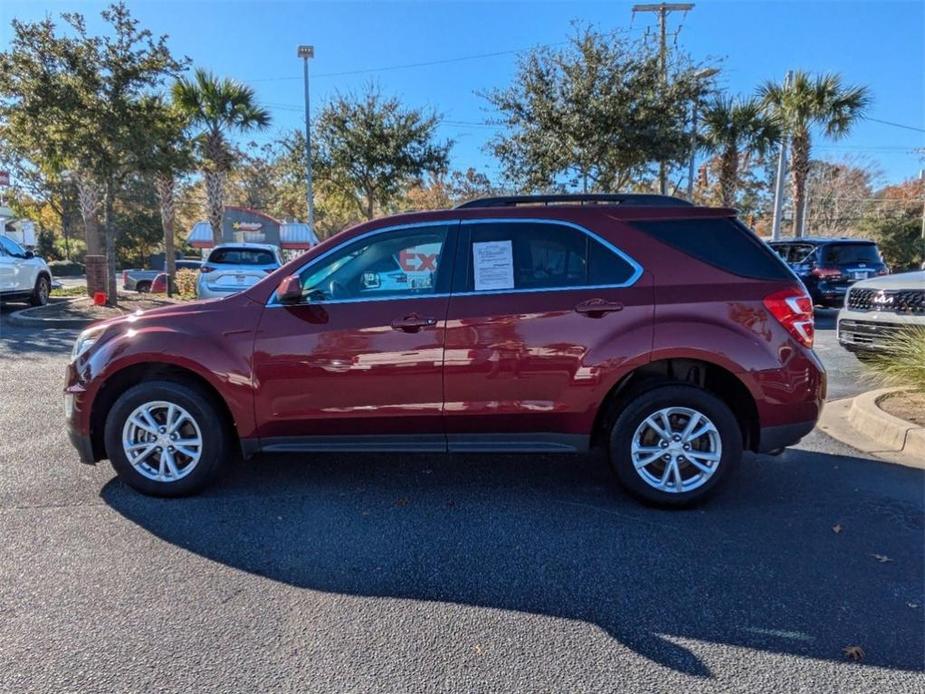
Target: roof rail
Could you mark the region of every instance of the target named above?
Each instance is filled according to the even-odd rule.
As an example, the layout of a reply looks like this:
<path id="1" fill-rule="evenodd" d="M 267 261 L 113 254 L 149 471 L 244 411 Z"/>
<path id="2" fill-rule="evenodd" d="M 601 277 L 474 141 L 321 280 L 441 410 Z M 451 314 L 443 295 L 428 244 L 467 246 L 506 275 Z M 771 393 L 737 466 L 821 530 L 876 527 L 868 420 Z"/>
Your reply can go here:
<path id="1" fill-rule="evenodd" d="M 553 205 L 565 203 L 576 203 L 582 205 L 658 206 L 693 206 L 690 202 L 673 196 L 654 194 L 600 194 L 563 194 L 507 196 L 480 198 L 457 205 L 455 209 L 494 207 L 514 207 L 520 205 Z"/>

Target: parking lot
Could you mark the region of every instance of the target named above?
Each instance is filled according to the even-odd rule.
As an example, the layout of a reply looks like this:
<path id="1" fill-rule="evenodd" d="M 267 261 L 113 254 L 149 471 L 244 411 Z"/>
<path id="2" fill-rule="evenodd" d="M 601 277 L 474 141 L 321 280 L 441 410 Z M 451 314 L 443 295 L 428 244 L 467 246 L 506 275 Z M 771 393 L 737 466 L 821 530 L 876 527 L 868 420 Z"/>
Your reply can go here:
<path id="1" fill-rule="evenodd" d="M 642 507 L 615 487 L 604 457 L 389 455 L 264 456 L 236 466 L 225 481 L 201 497 L 171 501 L 142 497 L 116 481 L 109 465 L 80 466 L 63 430 L 60 388 L 75 331 L 19 329 L 4 322 L 12 307 L 4 307 L 0 325 L 2 369 L 0 419 L 0 691 L 504 691 L 922 691 L 925 686 L 924 472 L 874 461 L 817 432 L 779 457 L 747 455 L 737 477 L 703 508 L 671 512 Z M 829 370 L 831 399 L 866 390 L 857 361 L 835 343 L 832 311 L 819 316 L 818 352 Z M 852 663 L 843 651 L 853 645 L 864 649 L 864 660 Z"/>

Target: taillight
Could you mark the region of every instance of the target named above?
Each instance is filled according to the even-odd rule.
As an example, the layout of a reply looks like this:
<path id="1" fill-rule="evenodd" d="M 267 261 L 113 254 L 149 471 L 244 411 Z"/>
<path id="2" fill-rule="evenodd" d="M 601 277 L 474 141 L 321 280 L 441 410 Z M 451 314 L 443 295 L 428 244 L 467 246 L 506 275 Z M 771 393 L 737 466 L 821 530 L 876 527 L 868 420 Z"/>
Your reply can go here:
<path id="1" fill-rule="evenodd" d="M 202 265 L 200 268 L 200 272 L 203 273 L 207 273 L 211 272 L 215 269 L 211 267 L 206 265 Z"/>
<path id="2" fill-rule="evenodd" d="M 773 293 L 764 298 L 763 302 L 766 308 L 783 327 L 799 342 L 807 347 L 812 347 L 814 336 L 814 323 L 813 304 L 811 299 L 802 289 L 790 288 Z"/>
<path id="3" fill-rule="evenodd" d="M 822 279 L 833 278 L 840 277 L 842 273 L 838 268 L 821 268 L 817 267 L 812 270 L 811 274 L 816 277 Z"/>

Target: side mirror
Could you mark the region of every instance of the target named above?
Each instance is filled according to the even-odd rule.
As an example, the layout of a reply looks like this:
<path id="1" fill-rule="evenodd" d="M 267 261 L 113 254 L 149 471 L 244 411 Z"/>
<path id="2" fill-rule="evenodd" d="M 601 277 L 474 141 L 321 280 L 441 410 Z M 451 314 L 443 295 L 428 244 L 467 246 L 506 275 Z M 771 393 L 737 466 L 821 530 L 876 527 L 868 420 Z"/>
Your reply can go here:
<path id="1" fill-rule="evenodd" d="M 29 250 L 26 250 L 24 256 L 25 259 L 31 259 L 35 257 L 33 251 Z"/>
<path id="2" fill-rule="evenodd" d="M 276 294 L 278 300 L 282 303 L 297 303 L 301 301 L 302 297 L 302 289 L 300 279 L 298 275 L 294 274 L 284 278 L 277 287 Z"/>

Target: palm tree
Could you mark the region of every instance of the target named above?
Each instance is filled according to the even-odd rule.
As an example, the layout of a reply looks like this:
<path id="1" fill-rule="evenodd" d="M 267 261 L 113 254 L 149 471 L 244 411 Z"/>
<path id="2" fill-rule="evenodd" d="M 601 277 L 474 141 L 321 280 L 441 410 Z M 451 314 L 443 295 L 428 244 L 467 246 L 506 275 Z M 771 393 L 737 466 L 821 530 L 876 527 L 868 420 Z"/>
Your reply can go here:
<path id="1" fill-rule="evenodd" d="M 175 227 L 176 217 L 176 196 L 177 178 L 192 170 L 195 165 L 193 142 L 189 139 L 187 114 L 175 104 L 167 102 L 158 95 L 144 100 L 144 112 L 149 122 L 144 130 L 146 149 L 139 162 L 141 171 L 151 177 L 159 203 L 162 227 L 164 235 L 165 269 L 167 276 L 167 295 L 172 296 L 176 286 Z"/>
<path id="2" fill-rule="evenodd" d="M 702 135 L 705 146 L 720 156 L 720 184 L 723 206 L 734 207 L 739 179 L 740 156 L 747 157 L 753 153 L 763 155 L 780 139 L 780 130 L 774 118 L 763 113 L 761 103 L 756 99 L 736 99 L 718 95 L 705 106 L 701 119 L 703 131 Z"/>
<path id="3" fill-rule="evenodd" d="M 782 127 L 790 135 L 791 181 L 794 208 L 793 231 L 795 237 L 802 237 L 806 181 L 808 177 L 811 148 L 811 128 L 820 127 L 826 136 L 836 139 L 846 135 L 857 120 L 863 117 L 865 110 L 871 102 L 870 92 L 866 86 L 844 86 L 839 74 L 825 74 L 814 77 L 804 71 L 797 71 L 789 84 L 767 82 L 759 88 L 758 92 L 768 110 L 778 119 Z"/>
<path id="4" fill-rule="evenodd" d="M 213 233 L 214 245 L 221 243 L 224 206 L 223 201 L 224 181 L 233 161 L 233 154 L 227 139 L 228 133 L 232 131 L 244 132 L 249 130 L 266 128 L 270 121 L 270 114 L 256 104 L 254 92 L 251 88 L 231 79 L 218 78 L 206 70 L 197 69 L 192 81 L 181 79 L 174 84 L 172 94 L 174 103 L 184 112 L 194 127 L 202 127 L 202 132 L 196 137 L 206 186 L 208 217 Z"/>

